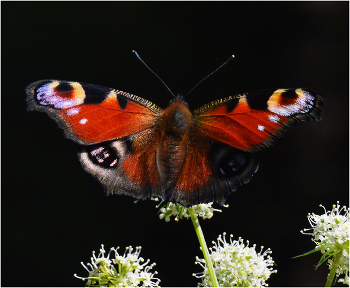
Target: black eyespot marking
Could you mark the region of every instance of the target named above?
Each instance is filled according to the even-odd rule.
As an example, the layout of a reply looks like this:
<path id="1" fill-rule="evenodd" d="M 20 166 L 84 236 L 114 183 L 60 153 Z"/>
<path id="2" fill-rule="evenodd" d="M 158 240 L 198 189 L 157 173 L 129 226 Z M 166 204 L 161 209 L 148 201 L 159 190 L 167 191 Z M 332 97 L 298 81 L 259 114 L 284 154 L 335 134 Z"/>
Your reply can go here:
<path id="1" fill-rule="evenodd" d="M 257 110 L 267 110 L 267 102 L 273 93 L 275 91 L 269 90 L 268 91 L 264 91 L 251 93 L 247 93 L 246 96 L 247 102 L 250 108 Z"/>
<path id="2" fill-rule="evenodd" d="M 128 98 L 122 95 L 118 94 L 117 97 L 117 99 L 118 103 L 122 110 L 124 110 L 126 107 L 129 101 Z"/>
<path id="3" fill-rule="evenodd" d="M 120 157 L 116 150 L 112 148 L 109 144 L 110 143 L 101 143 L 96 145 L 88 146 L 87 149 L 88 156 L 92 163 L 101 167 L 106 168 L 111 168 L 119 165 Z"/>
<path id="4" fill-rule="evenodd" d="M 84 104 L 97 104 L 101 103 L 106 99 L 108 95 L 111 91 L 110 89 L 99 86 L 94 85 L 86 84 L 81 83 L 83 90 L 84 88 L 85 94 Z"/>
<path id="5" fill-rule="evenodd" d="M 226 109 L 227 113 L 228 113 L 232 112 L 237 105 L 238 105 L 239 101 L 239 99 L 237 98 L 233 99 L 232 99 L 228 101 L 225 103 L 226 107 Z"/>
<path id="6" fill-rule="evenodd" d="M 296 90 L 290 89 L 287 90 L 282 93 L 281 92 L 281 97 L 284 98 L 293 99 L 298 98 L 298 94 L 294 91 Z"/>
<path id="7" fill-rule="evenodd" d="M 298 98 L 298 94 L 294 91 L 296 90 L 289 89 L 281 93 L 281 96 L 279 100 L 279 105 L 284 106 L 286 106 L 294 104 L 296 99 Z"/>
<path id="8" fill-rule="evenodd" d="M 213 168 L 215 173 L 218 178 L 223 178 L 229 180 L 231 180 L 235 178 L 239 178 L 242 182 L 249 181 L 249 180 L 255 172 L 257 170 L 260 158 L 258 153 L 250 153 L 239 150 L 225 144 L 221 143 L 214 143 L 211 149 L 211 153 L 210 157 Z"/>
<path id="9" fill-rule="evenodd" d="M 60 82 L 59 85 L 56 86 L 55 89 L 56 92 L 62 92 L 67 93 L 72 92 L 74 88 L 72 86 L 69 82 Z"/>
<path id="10" fill-rule="evenodd" d="M 231 153 L 230 157 L 226 160 L 228 161 L 223 161 L 219 167 L 218 166 L 219 170 L 218 172 L 224 176 L 224 177 L 229 176 L 232 174 L 236 173 L 246 164 L 246 160 L 244 156 L 242 154 L 238 153 L 235 154 Z"/>

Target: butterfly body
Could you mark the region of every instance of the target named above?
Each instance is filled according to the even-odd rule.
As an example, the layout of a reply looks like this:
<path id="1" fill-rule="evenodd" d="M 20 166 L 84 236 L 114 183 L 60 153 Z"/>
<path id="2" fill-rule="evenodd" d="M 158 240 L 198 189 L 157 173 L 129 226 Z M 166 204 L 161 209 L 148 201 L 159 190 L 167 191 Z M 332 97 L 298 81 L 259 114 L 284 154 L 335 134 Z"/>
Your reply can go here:
<path id="1" fill-rule="evenodd" d="M 66 136 L 81 145 L 80 160 L 84 169 L 98 179 L 106 189 L 107 193 L 118 193 L 132 196 L 138 199 L 143 199 L 153 196 L 188 206 L 200 203 L 216 202 L 223 205 L 228 194 L 241 185 L 248 182 L 257 169 L 259 162 L 259 151 L 270 146 L 297 122 L 312 119 L 320 121 L 324 98 L 313 91 L 302 89 L 282 89 L 232 96 L 212 102 L 192 112 L 182 97 L 176 96 L 164 111 L 149 101 L 137 96 L 117 90 L 78 82 L 55 80 L 40 80 L 27 87 L 28 109 L 43 111 L 56 121 L 65 132 Z"/>

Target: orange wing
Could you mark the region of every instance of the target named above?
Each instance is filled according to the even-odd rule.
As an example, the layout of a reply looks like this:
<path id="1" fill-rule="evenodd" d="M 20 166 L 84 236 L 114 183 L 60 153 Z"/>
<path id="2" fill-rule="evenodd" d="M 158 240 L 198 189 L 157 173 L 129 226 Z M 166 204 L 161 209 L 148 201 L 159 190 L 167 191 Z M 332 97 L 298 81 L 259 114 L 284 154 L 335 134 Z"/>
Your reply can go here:
<path id="1" fill-rule="evenodd" d="M 244 151 L 255 152 L 270 146 L 290 128 L 300 121 L 305 121 L 312 119 L 319 121 L 321 118 L 321 113 L 324 101 L 323 97 L 313 91 L 304 89 L 280 89 L 273 91 L 266 91 L 255 93 L 251 93 L 230 97 L 213 102 L 204 106 L 193 113 L 203 133 L 214 140 L 225 143 L 231 146 Z"/>
<path id="2" fill-rule="evenodd" d="M 55 80 L 41 80 L 30 85 L 27 89 L 28 99 L 28 110 L 37 110 L 45 112 L 58 123 L 60 127 L 64 130 L 67 137 L 81 144 L 91 144 L 130 136 L 153 127 L 156 120 L 163 111 L 151 102 L 137 96 L 117 90 L 94 85 L 75 82 Z"/>

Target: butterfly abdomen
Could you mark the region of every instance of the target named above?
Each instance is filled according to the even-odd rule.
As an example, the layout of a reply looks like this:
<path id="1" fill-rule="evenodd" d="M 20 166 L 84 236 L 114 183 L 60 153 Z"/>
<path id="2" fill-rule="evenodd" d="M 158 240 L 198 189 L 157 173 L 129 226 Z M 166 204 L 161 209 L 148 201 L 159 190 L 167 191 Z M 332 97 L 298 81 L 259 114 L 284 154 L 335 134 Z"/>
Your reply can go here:
<path id="1" fill-rule="evenodd" d="M 163 112 L 159 120 L 159 127 L 160 135 L 159 142 L 157 146 L 156 162 L 157 164 L 160 181 L 165 189 L 167 189 L 174 185 L 183 166 L 187 152 L 188 144 L 189 134 L 193 125 L 192 114 L 188 108 L 187 103 L 177 97 Z"/>

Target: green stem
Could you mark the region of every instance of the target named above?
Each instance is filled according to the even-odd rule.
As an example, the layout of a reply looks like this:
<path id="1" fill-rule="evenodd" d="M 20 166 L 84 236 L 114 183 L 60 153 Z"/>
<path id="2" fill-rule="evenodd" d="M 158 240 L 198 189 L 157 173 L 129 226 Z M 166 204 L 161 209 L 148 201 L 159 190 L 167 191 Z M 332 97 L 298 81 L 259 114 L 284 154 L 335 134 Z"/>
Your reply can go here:
<path id="1" fill-rule="evenodd" d="M 210 258 L 208 249 L 205 240 L 204 236 L 197 217 L 194 212 L 192 208 L 188 208 L 189 211 L 191 216 L 192 222 L 198 238 L 206 263 L 208 269 L 209 275 L 212 285 L 212 287 L 219 287 L 217 280 L 212 263 Z"/>
<path id="2" fill-rule="evenodd" d="M 333 259 L 333 262 L 330 268 L 330 272 L 327 277 L 327 281 L 325 287 L 331 287 L 333 282 L 337 267 L 338 267 L 340 259 L 342 254 L 342 250 L 335 254 L 335 255 Z"/>

